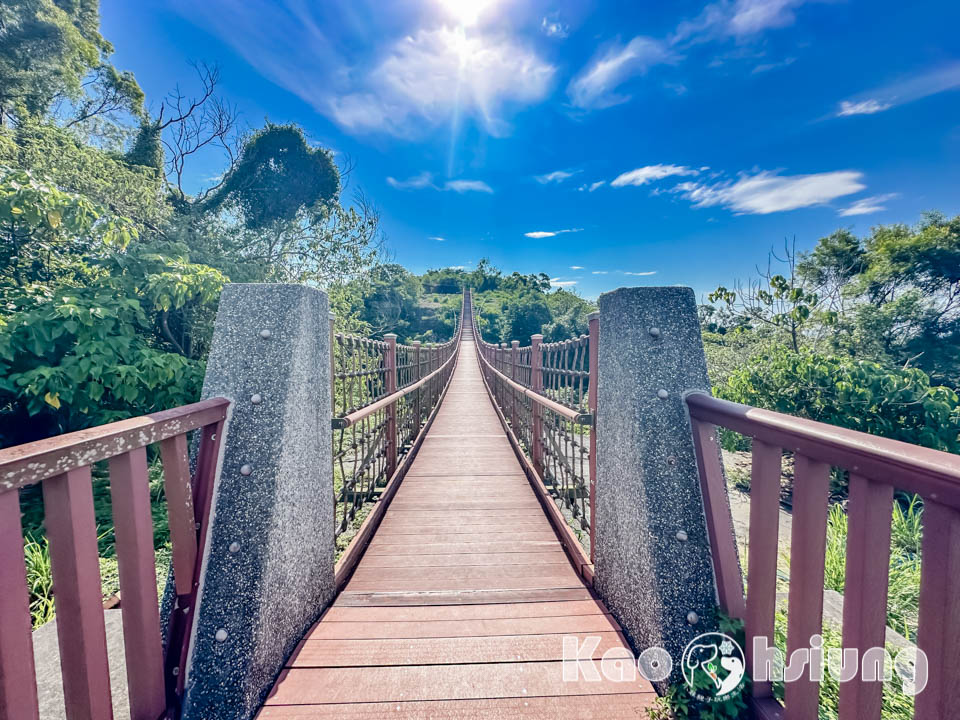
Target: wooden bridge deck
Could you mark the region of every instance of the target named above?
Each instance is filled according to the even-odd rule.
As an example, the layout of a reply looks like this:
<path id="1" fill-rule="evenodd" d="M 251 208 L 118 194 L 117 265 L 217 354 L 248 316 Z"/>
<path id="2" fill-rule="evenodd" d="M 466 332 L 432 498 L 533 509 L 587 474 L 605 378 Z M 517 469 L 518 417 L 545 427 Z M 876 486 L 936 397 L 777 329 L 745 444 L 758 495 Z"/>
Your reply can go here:
<path id="1" fill-rule="evenodd" d="M 466 332 L 455 374 L 435 421 L 348 585 L 295 650 L 258 716 L 262 720 L 324 718 L 550 718 L 640 718 L 656 696 L 648 682 L 562 680 L 563 636 L 600 637 L 595 659 L 611 648 L 627 648 L 616 622 L 575 573 L 518 462 L 484 388 L 471 336 Z"/>

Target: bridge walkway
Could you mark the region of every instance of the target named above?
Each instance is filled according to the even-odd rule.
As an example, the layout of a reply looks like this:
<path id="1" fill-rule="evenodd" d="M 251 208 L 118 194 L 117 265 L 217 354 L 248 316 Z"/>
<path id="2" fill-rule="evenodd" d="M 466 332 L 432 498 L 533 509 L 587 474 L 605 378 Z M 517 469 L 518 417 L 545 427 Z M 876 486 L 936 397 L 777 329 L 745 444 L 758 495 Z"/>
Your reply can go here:
<path id="1" fill-rule="evenodd" d="M 631 682 L 562 680 L 563 636 L 600 638 L 592 657 L 599 659 L 609 648 L 627 648 L 617 623 L 576 574 L 518 462 L 485 389 L 471 332 L 466 327 L 456 371 L 434 422 L 350 582 L 294 651 L 260 712 L 259 720 L 325 718 L 544 718 L 594 718 L 641 717 L 656 696 L 650 684 L 639 677 Z"/>

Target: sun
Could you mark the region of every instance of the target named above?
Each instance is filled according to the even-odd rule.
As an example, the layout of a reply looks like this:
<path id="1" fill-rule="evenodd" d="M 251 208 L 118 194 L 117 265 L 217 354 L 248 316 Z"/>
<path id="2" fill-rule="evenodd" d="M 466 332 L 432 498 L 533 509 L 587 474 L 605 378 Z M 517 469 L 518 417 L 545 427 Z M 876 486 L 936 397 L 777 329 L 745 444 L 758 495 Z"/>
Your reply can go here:
<path id="1" fill-rule="evenodd" d="M 437 0 L 446 13 L 458 22 L 462 27 L 468 27 L 476 24 L 480 16 L 497 2 L 497 0 Z"/>

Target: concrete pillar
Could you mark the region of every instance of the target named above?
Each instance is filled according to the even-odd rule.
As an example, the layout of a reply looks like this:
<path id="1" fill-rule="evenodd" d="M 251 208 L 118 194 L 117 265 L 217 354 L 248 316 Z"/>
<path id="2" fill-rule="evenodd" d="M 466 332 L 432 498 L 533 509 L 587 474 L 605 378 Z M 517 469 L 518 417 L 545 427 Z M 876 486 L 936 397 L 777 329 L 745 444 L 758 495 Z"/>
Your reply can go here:
<path id="1" fill-rule="evenodd" d="M 594 558 L 596 590 L 624 628 L 636 652 L 656 646 L 666 649 L 673 657 L 674 680 L 681 679 L 680 664 L 683 648 L 695 635 L 714 629 L 715 585 L 693 442 L 683 395 L 688 390 L 710 390 L 694 295 L 690 288 L 665 287 L 661 288 L 625 288 L 600 295 L 598 356 L 596 521 Z"/>
<path id="2" fill-rule="evenodd" d="M 224 396 L 233 400 L 204 554 L 197 612 L 186 671 L 183 719 L 245 720 L 253 716 L 294 647 L 334 596 L 334 542 L 331 437 L 331 336 L 327 294 L 299 285 L 267 284 L 228 284 L 221 296 L 202 397 Z"/>

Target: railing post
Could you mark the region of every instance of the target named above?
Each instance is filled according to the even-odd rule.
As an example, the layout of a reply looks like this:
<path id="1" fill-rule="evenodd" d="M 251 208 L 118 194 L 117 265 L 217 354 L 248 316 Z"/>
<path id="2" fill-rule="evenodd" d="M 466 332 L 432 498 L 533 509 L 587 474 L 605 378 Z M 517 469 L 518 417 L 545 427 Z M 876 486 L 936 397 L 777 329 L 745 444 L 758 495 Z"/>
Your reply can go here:
<path id="1" fill-rule="evenodd" d="M 532 440 L 531 457 L 535 469 L 542 477 L 543 469 L 542 459 L 543 449 L 541 434 L 542 420 L 539 405 L 532 403 Z M 543 338 L 543 334 L 536 334 L 531 337 L 531 390 L 538 393 L 542 392 L 542 361 L 541 346 Z"/>
<path id="2" fill-rule="evenodd" d="M 519 340 L 511 340 L 511 371 L 510 378 L 517 382 L 517 367 L 519 351 Z M 512 399 L 511 406 L 511 425 L 515 433 L 519 432 L 517 428 L 517 393 L 514 389 L 511 394 Z"/>
<path id="3" fill-rule="evenodd" d="M 213 480 L 211 517 L 201 546 L 202 567 L 190 640 L 189 660 L 179 675 L 185 678 L 181 720 L 248 717 L 260 706 L 294 648 L 334 595 L 334 544 L 330 321 L 327 294 L 314 288 L 284 284 L 230 284 L 221 294 L 202 397 L 226 397 L 232 400 L 227 432 L 222 432 L 220 470 Z"/>
<path id="4" fill-rule="evenodd" d="M 412 345 L 414 349 L 414 357 L 413 364 L 416 369 L 413 381 L 415 382 L 420 380 L 422 376 L 421 359 L 421 341 L 413 341 Z M 415 397 L 415 420 L 416 426 L 414 430 L 414 436 L 419 432 L 419 428 L 421 421 L 421 389 L 418 387 Z"/>
<path id="5" fill-rule="evenodd" d="M 683 397 L 688 390 L 710 391 L 694 292 L 690 288 L 623 288 L 599 296 L 596 399 L 598 411 L 596 429 L 595 526 L 593 548 L 595 568 L 594 587 L 623 628 L 635 650 L 662 647 L 675 659 L 672 677 L 656 684 L 661 692 L 673 681 L 682 681 L 680 659 L 687 644 L 697 635 L 715 629 L 716 588 L 692 433 Z"/>
<path id="6" fill-rule="evenodd" d="M 598 311 L 588 315 L 588 331 L 589 335 L 588 346 L 588 409 L 594 419 L 590 429 L 588 468 L 589 476 L 589 505 L 590 509 L 589 526 L 590 556 L 591 563 L 595 562 L 596 516 L 597 430 L 597 402 L 598 368 L 599 321 L 600 315 Z"/>
<path id="7" fill-rule="evenodd" d="M 397 413 L 396 402 L 392 402 L 386 409 L 386 426 L 387 478 L 392 477 L 397 467 L 398 459 L 397 434 Z M 384 336 L 387 346 L 384 358 L 385 376 L 385 392 L 389 394 L 397 391 L 397 355 L 396 351 L 397 335 L 391 333 Z"/>

